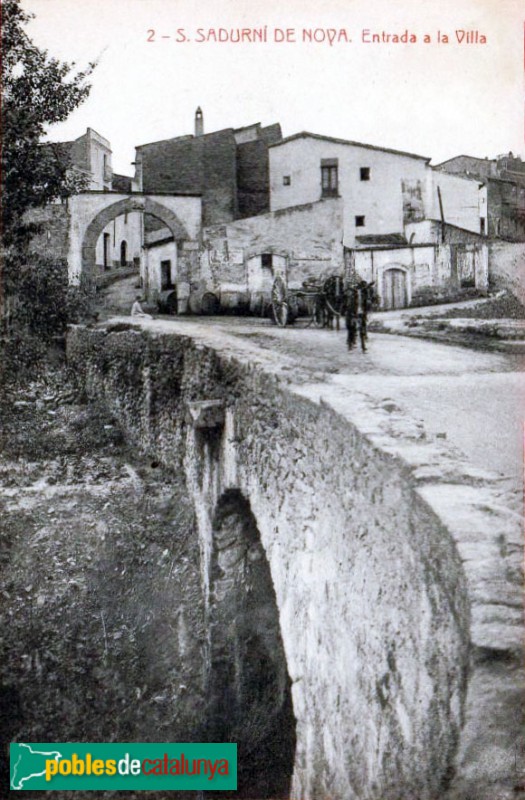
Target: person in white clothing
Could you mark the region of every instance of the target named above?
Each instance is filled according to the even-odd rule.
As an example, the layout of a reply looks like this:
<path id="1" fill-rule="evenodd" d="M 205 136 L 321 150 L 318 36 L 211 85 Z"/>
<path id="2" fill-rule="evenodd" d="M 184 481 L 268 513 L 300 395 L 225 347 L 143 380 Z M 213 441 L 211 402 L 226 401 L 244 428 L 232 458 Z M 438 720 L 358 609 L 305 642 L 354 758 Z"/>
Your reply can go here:
<path id="1" fill-rule="evenodd" d="M 141 299 L 140 295 L 137 295 L 135 300 L 132 306 L 131 312 L 131 316 L 145 318 L 149 319 L 153 319 L 152 315 L 145 312 L 142 308 L 141 303 Z"/>

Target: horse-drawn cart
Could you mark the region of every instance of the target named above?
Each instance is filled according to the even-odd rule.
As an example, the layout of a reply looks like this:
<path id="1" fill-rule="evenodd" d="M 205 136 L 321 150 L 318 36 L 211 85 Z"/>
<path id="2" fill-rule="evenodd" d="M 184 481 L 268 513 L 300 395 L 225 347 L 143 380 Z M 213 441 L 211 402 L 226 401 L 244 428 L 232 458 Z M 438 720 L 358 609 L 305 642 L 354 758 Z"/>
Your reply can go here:
<path id="1" fill-rule="evenodd" d="M 318 327 L 330 327 L 334 322 L 339 330 L 340 318 L 344 312 L 345 298 L 342 276 L 333 275 L 326 278 L 318 280 L 312 278 L 304 281 L 301 288 L 295 289 L 290 289 L 282 276 L 277 276 L 273 282 L 271 294 L 271 302 L 273 317 L 278 326 L 284 327 L 302 315 L 309 319 L 308 325 L 314 324 Z"/>

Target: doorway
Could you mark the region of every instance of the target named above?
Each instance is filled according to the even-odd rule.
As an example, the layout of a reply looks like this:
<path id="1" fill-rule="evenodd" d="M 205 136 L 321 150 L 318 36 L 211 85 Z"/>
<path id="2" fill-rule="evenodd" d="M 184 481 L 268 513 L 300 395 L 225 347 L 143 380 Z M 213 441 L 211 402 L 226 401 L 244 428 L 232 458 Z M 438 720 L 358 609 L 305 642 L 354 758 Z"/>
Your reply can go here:
<path id="1" fill-rule="evenodd" d="M 383 309 L 388 310 L 402 308 L 406 308 L 408 304 L 407 277 L 405 270 L 397 268 L 387 269 L 383 274 Z"/>
<path id="2" fill-rule="evenodd" d="M 109 270 L 111 266 L 110 255 L 110 238 L 111 238 L 109 233 L 103 233 L 103 265 L 105 270 Z"/>

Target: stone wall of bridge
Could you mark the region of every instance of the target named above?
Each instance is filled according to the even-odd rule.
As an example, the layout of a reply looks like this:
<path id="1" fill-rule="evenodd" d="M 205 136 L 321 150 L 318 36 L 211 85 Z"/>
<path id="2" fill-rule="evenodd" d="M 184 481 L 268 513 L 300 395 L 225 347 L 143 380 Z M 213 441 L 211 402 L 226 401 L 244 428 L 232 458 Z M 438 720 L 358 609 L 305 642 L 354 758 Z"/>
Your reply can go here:
<path id="1" fill-rule="evenodd" d="M 232 491 L 241 496 L 253 515 L 274 587 L 295 721 L 295 747 L 292 795 L 310 800 L 393 800 L 442 798 L 457 766 L 468 775 L 467 783 L 478 785 L 495 772 L 487 758 L 500 740 L 496 724 L 474 756 L 476 683 L 481 672 L 469 655 L 492 652 L 512 658 L 520 644 L 520 624 L 507 616 L 509 598 L 500 594 L 509 570 L 509 546 L 502 556 L 500 540 L 509 521 L 495 507 L 489 512 L 486 479 L 451 459 L 416 426 L 402 420 L 391 407 L 373 408 L 359 395 L 343 404 L 321 402 L 313 387 L 290 384 L 258 365 L 240 345 L 220 346 L 213 337 L 146 331 L 123 324 L 103 329 L 71 329 L 67 356 L 90 397 L 103 399 L 117 417 L 131 441 L 145 453 L 184 474 L 196 513 L 201 555 L 202 589 L 211 620 L 218 595 L 213 576 L 217 510 Z M 461 738 L 465 712 L 470 727 Z"/>

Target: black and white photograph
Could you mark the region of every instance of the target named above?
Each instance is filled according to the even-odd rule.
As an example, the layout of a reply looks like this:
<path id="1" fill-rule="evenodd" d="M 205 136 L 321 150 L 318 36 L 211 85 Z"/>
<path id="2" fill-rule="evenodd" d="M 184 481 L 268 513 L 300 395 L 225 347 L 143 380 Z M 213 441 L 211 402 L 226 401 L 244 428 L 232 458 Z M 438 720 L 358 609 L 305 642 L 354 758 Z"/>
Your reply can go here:
<path id="1" fill-rule="evenodd" d="M 88 797 L 219 800 L 525 800 L 523 557 L 525 302 L 525 21 L 519 0 L 287 0 L 283 3 L 248 0 L 1 0 L 0 514 L 0 797 L 27 790 L 35 797 Z"/>

